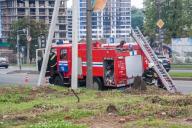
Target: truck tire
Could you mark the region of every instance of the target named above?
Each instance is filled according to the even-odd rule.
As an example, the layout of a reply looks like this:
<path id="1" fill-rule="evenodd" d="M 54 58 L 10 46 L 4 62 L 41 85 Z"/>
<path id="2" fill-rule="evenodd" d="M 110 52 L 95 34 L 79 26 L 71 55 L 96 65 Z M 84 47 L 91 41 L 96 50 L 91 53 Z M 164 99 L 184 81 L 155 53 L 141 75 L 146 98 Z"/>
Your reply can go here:
<path id="1" fill-rule="evenodd" d="M 63 86 L 64 85 L 63 80 L 59 77 L 61 76 L 56 76 L 54 80 L 54 85 Z"/>
<path id="2" fill-rule="evenodd" d="M 104 87 L 100 78 L 93 78 L 93 89 L 102 90 L 104 90 Z"/>

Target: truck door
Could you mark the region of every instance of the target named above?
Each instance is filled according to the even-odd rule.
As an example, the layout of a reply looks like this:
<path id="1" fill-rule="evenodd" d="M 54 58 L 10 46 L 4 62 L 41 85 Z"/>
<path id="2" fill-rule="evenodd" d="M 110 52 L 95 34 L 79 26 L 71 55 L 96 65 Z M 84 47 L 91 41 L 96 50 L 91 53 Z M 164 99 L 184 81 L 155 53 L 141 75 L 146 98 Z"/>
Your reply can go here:
<path id="1" fill-rule="evenodd" d="M 114 60 L 112 59 L 105 59 L 104 62 L 104 82 L 105 86 L 114 86 L 115 85 L 114 76 Z"/>
<path id="2" fill-rule="evenodd" d="M 66 73 L 68 73 L 69 69 L 68 55 L 67 49 L 65 48 L 61 49 L 60 50 L 60 55 L 59 68 L 59 72 Z"/>
<path id="3" fill-rule="evenodd" d="M 133 83 L 134 79 L 134 77 L 138 76 L 142 76 L 143 70 L 143 64 L 141 55 L 136 55 L 132 56 L 129 56 L 125 58 L 126 66 L 126 71 L 128 79 L 128 83 L 131 84 Z"/>
<path id="4" fill-rule="evenodd" d="M 126 69 L 125 62 L 125 58 L 123 57 L 118 57 L 116 60 L 116 64 L 115 69 L 116 67 L 115 71 L 116 71 L 115 75 L 116 77 L 115 76 L 116 80 L 116 86 L 119 87 L 127 85 Z"/>

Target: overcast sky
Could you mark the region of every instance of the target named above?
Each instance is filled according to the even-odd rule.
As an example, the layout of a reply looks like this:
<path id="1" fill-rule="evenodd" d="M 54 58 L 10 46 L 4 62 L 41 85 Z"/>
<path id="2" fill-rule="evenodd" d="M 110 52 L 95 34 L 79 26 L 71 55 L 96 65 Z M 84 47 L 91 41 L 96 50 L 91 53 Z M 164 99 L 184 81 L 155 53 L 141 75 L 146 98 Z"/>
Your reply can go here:
<path id="1" fill-rule="evenodd" d="M 132 2 L 132 6 L 134 6 L 138 8 L 143 8 L 143 0 L 131 0 Z"/>
<path id="2" fill-rule="evenodd" d="M 134 6 L 138 8 L 143 8 L 143 0 L 131 0 L 132 2 L 132 6 Z M 68 7 L 71 7 L 72 3 L 72 0 L 69 0 L 68 5 Z"/>

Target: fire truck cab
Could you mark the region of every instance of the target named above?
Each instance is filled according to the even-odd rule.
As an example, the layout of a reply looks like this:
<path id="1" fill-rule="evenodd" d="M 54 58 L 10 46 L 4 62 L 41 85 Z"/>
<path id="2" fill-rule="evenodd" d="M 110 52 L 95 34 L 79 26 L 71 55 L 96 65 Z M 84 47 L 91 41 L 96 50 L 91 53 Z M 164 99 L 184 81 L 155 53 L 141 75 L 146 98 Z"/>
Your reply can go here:
<path id="1" fill-rule="evenodd" d="M 129 85 L 133 83 L 135 77 L 137 76 L 141 76 L 148 65 L 148 61 L 146 57 L 137 43 L 127 43 L 122 46 L 119 47 L 119 44 L 104 44 L 98 41 L 94 41 L 92 46 L 93 50 L 92 54 L 93 60 L 92 59 L 93 79 L 93 84 L 94 88 L 102 90 L 103 89 L 107 87 L 120 87 Z M 61 45 L 56 45 L 52 46 L 52 50 L 54 50 L 56 54 L 57 68 L 55 71 L 49 70 L 46 76 L 50 76 L 49 82 L 52 84 L 59 85 L 70 85 L 71 78 L 72 72 L 72 45 L 70 44 L 63 44 Z M 86 57 L 86 42 L 82 42 L 78 44 L 78 77 L 79 81 L 85 81 L 86 77 L 87 70 Z"/>

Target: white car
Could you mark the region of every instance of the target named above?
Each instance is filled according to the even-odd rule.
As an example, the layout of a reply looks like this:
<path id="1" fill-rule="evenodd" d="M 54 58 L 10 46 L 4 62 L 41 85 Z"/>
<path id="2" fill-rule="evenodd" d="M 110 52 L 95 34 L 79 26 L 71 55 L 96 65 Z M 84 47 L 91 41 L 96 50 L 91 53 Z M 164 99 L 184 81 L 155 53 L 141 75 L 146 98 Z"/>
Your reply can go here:
<path id="1" fill-rule="evenodd" d="M 0 57 L 0 67 L 8 68 L 9 67 L 9 63 L 7 58 L 3 57 Z"/>

